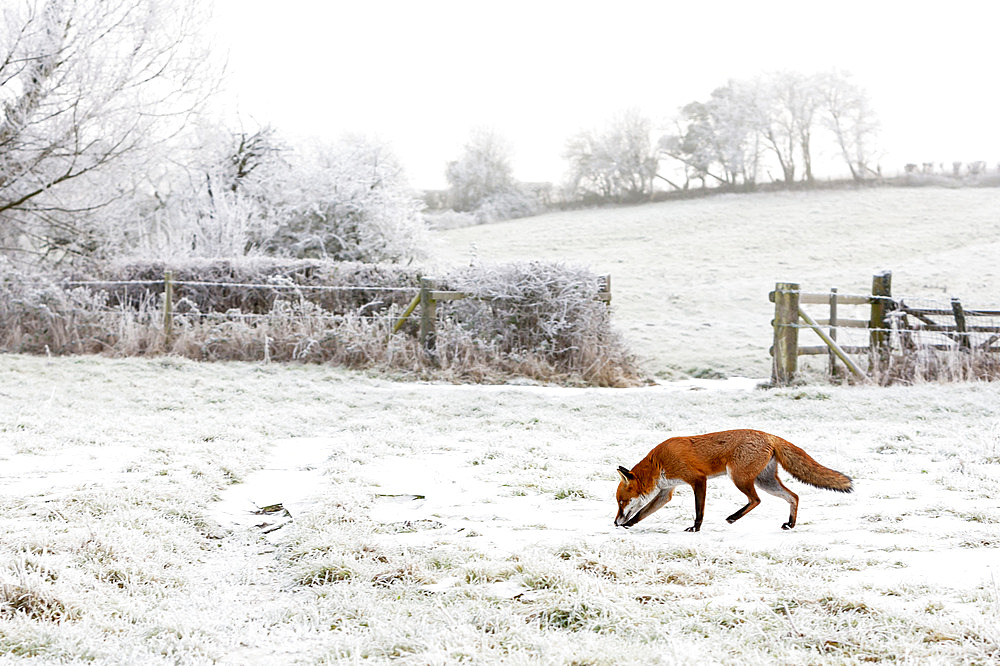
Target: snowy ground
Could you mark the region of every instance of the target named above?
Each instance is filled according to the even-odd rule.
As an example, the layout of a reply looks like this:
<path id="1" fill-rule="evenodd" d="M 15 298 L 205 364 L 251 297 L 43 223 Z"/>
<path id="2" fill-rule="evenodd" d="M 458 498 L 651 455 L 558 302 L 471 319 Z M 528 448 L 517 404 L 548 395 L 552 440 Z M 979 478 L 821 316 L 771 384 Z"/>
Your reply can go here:
<path id="1" fill-rule="evenodd" d="M 0 359 L 0 594 L 22 612 L 0 611 L 0 661 L 35 656 L 31 663 L 404 663 L 839 663 L 880 660 L 914 663 L 985 663 L 1000 660 L 1000 571 L 1000 386 L 971 384 L 882 389 L 814 386 L 761 392 L 742 380 L 622 390 L 394 383 L 324 367 L 80 358 L 50 359 L 3 355 Z M 724 477 L 710 482 L 705 525 L 697 535 L 683 532 L 693 519 L 692 494 L 685 489 L 663 510 L 629 531 L 613 529 L 615 466 L 632 464 L 668 435 L 753 426 L 783 435 L 856 482 L 857 492 L 844 496 L 788 482 L 801 496 L 798 526 L 782 532 L 788 505 L 772 496 L 737 524 L 724 523 L 743 498 Z M 261 515 L 251 510 L 276 503 L 288 511 Z"/>

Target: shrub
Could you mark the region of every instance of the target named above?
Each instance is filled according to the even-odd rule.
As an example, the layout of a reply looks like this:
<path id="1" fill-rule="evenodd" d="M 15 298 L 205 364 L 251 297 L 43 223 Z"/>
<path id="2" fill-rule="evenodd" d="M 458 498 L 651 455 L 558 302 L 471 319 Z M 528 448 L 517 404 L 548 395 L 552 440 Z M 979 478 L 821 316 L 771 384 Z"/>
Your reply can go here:
<path id="1" fill-rule="evenodd" d="M 423 204 L 407 182 L 404 171 L 387 144 L 352 135 L 333 143 L 294 149 L 280 141 L 268 127 L 253 135 L 206 132 L 201 148 L 207 163 L 195 169 L 196 177 L 191 177 L 190 169 L 178 169 L 164 175 L 155 195 L 138 210 L 139 224 L 123 223 L 122 228 L 136 227 L 107 256 L 135 255 L 172 260 L 193 255 L 208 257 L 251 255 L 372 262 L 407 262 L 423 256 L 428 242 L 427 226 L 420 212 Z"/>
<path id="2" fill-rule="evenodd" d="M 635 382 L 638 372 L 621 338 L 610 326 L 610 313 L 606 304 L 597 300 L 599 286 L 597 276 L 585 269 L 570 267 L 558 263 L 525 262 L 494 266 L 474 266 L 457 270 L 446 277 L 447 288 L 472 294 L 474 298 L 457 301 L 444 308 L 442 315 L 450 328 L 445 339 L 466 335 L 469 339 L 465 345 L 456 345 L 456 349 L 468 354 L 470 346 L 503 360 L 505 365 L 516 374 L 537 378 L 559 375 L 570 381 L 575 377 L 591 384 L 616 386 Z"/>
<path id="3" fill-rule="evenodd" d="M 477 223 L 481 224 L 531 216 L 539 213 L 540 207 L 533 195 L 519 188 L 515 187 L 506 191 L 493 193 L 483 198 L 472 213 Z"/>
<path id="4" fill-rule="evenodd" d="M 292 166 L 283 183 L 282 199 L 274 210 L 277 226 L 268 236 L 255 239 L 253 244 L 268 255 L 370 262 L 394 262 L 411 260 L 423 256 L 427 240 L 426 225 L 420 213 L 421 203 L 407 183 L 402 168 L 387 146 L 361 137 L 346 137 L 333 145 L 320 147 L 292 162 Z"/>
<path id="5" fill-rule="evenodd" d="M 429 228 L 436 230 L 445 230 L 461 228 L 473 226 L 479 223 L 473 214 L 466 212 L 460 212 L 449 210 L 445 210 L 431 214 L 425 213 L 424 216 Z"/>

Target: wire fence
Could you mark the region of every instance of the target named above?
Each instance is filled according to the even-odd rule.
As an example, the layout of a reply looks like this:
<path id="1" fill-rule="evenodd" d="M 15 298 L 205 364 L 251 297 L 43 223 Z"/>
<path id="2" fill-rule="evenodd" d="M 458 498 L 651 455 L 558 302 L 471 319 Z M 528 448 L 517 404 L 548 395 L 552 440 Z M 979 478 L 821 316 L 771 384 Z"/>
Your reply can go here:
<path id="1" fill-rule="evenodd" d="M 923 347 L 943 351 L 967 348 L 1000 353 L 1000 310 L 988 307 L 967 307 L 955 298 L 947 300 L 904 296 L 892 298 L 886 307 L 884 326 L 873 326 L 869 316 L 870 305 L 858 303 L 837 306 L 836 315 L 820 319 L 816 322 L 843 347 L 868 349 L 872 333 L 885 334 L 885 348 L 898 351 Z M 871 295 L 837 293 L 838 298 L 849 301 L 871 300 Z M 784 323 L 780 326 L 809 331 L 815 329 L 814 325 L 800 321 L 793 323 Z M 814 303 L 810 310 L 822 312 Z M 959 314 L 956 322 L 956 310 Z"/>
<path id="2" fill-rule="evenodd" d="M 957 299 L 946 301 L 922 298 L 903 297 L 896 300 L 896 308 L 887 314 L 887 319 L 890 324 L 893 348 L 901 350 L 921 348 L 930 348 L 941 351 L 959 351 L 966 350 L 986 352 L 1000 352 L 1000 310 L 987 307 L 968 307 Z"/>
<path id="3" fill-rule="evenodd" d="M 244 265 L 222 261 L 179 267 L 176 271 L 148 263 L 109 267 L 113 274 L 55 277 L 12 269 L 0 273 L 0 350 L 24 353 L 66 354 L 95 353 L 128 356 L 171 354 L 202 360 L 258 360 L 323 362 L 358 368 L 390 368 L 408 373 L 439 373 L 481 381 L 515 375 L 601 385 L 634 385 L 640 374 L 610 325 L 610 279 L 580 268 L 539 262 L 456 269 L 435 280 L 405 267 L 358 264 L 260 262 Z"/>
<path id="4" fill-rule="evenodd" d="M 264 289 L 296 291 L 363 292 L 403 292 L 414 293 L 419 292 L 420 287 L 352 286 L 311 285 L 284 282 L 264 283 L 252 283 L 176 280 L 159 279 L 157 280 L 68 280 L 57 283 L 65 287 L 96 286 L 146 286 L 171 284 L 177 286 Z"/>
<path id="5" fill-rule="evenodd" d="M 259 322 L 286 321 L 291 319 L 342 322 L 348 317 L 369 321 L 382 320 L 395 324 L 408 319 L 392 309 L 393 302 L 376 298 L 340 312 L 334 312 L 305 298 L 294 301 L 276 299 L 255 304 L 267 308 L 267 312 L 247 312 L 238 307 L 218 309 L 199 304 L 194 296 L 186 295 L 183 291 L 193 289 L 227 290 L 251 290 L 276 294 L 337 293 L 418 295 L 421 287 L 411 286 L 358 285 L 323 285 L 295 283 L 286 279 L 264 282 L 242 282 L 173 279 L 169 272 L 163 278 L 153 279 L 103 280 L 62 280 L 57 283 L 63 290 L 86 289 L 93 293 L 104 292 L 119 302 L 112 304 L 93 301 L 88 309 L 94 312 L 114 316 L 136 317 L 136 308 L 146 310 L 148 320 L 154 308 L 165 310 L 164 327 L 170 327 L 175 319 L 180 323 L 194 320 L 200 323 L 213 323 L 229 321 Z"/>

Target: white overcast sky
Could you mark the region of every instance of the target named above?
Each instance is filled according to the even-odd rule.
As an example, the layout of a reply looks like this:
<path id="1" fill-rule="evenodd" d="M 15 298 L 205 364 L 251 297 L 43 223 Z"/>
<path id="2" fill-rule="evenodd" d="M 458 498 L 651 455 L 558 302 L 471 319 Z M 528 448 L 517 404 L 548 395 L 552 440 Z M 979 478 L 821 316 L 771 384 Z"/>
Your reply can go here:
<path id="1" fill-rule="evenodd" d="M 566 167 L 561 155 L 566 139 L 578 130 L 602 125 L 612 114 L 636 106 L 655 121 L 666 121 L 685 103 L 702 99 L 728 80 L 786 68 L 809 73 L 834 68 L 849 71 L 868 91 L 882 123 L 883 169 L 892 174 L 907 162 L 1000 161 L 1000 2 L 846 1 L 842 2 L 662 1 L 577 2 L 508 0 L 501 2 L 331 0 L 215 0 L 217 47 L 228 59 L 227 95 L 247 123 L 270 123 L 289 139 L 332 139 L 349 132 L 373 135 L 391 144 L 415 187 L 444 187 L 444 163 L 456 158 L 474 126 L 493 127 L 512 144 L 515 176 L 521 180 L 561 181 Z"/>

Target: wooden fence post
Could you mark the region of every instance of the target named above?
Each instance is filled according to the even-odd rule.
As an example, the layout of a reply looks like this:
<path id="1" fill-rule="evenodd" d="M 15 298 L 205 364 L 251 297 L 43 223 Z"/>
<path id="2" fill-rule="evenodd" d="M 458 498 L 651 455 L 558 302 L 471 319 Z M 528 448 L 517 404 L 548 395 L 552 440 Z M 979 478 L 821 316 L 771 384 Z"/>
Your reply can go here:
<path id="1" fill-rule="evenodd" d="M 874 275 L 872 283 L 871 310 L 869 323 L 871 356 L 874 370 L 879 370 L 887 358 L 890 338 L 886 318 L 891 298 L 891 271 L 884 271 Z"/>
<path id="2" fill-rule="evenodd" d="M 793 380 L 797 369 L 799 304 L 799 283 L 777 283 L 773 295 L 775 306 L 775 316 L 772 323 L 774 330 L 772 377 L 771 383 L 776 386 L 790 384 Z"/>
<path id="3" fill-rule="evenodd" d="M 164 276 L 164 318 L 163 323 L 165 340 L 165 344 L 168 352 L 173 340 L 172 325 L 173 327 L 173 272 L 170 270 L 166 270 Z"/>
<path id="4" fill-rule="evenodd" d="M 419 333 L 419 344 L 433 357 L 436 341 L 436 302 L 431 293 L 435 288 L 435 281 L 428 278 L 420 278 L 420 299 L 421 315 Z"/>
<path id="5" fill-rule="evenodd" d="M 610 305 L 612 296 L 611 295 L 611 275 L 607 274 L 599 277 L 598 299 Z"/>
<path id="6" fill-rule="evenodd" d="M 829 338 L 835 342 L 837 341 L 837 328 L 838 324 L 837 303 L 837 288 L 835 287 L 830 289 L 829 304 Z M 837 355 L 831 346 L 828 353 L 829 369 L 829 373 L 832 378 L 838 377 Z"/>
<path id="7" fill-rule="evenodd" d="M 951 306 L 956 325 L 956 337 L 959 347 L 963 351 L 970 351 L 971 347 L 970 338 L 967 329 L 966 319 L 964 309 L 960 301 L 957 297 L 952 297 L 951 302 Z"/>

